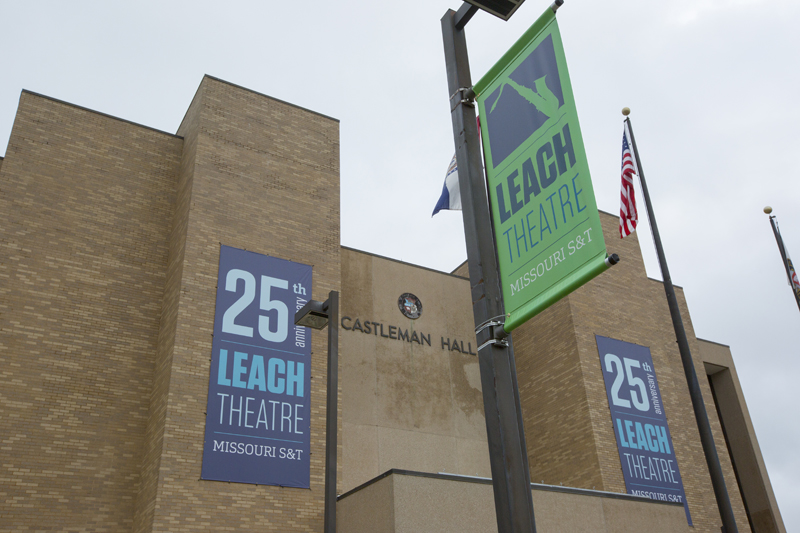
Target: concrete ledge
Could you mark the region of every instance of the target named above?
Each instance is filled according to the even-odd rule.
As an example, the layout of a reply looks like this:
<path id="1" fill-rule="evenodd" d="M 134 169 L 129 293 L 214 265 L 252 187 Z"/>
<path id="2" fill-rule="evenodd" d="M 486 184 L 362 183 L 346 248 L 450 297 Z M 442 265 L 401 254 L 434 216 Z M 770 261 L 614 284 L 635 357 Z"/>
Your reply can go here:
<path id="1" fill-rule="evenodd" d="M 468 532 L 483 533 L 497 531 L 491 480 L 466 476 L 425 473 L 393 469 L 340 496 L 337 505 L 337 524 L 342 532 L 404 533 L 409 532 Z M 557 486 L 531 484 L 538 532 L 606 532 L 633 533 L 647 530 L 652 533 L 689 531 L 683 507 L 678 503 L 660 502 L 630 495 Z"/>

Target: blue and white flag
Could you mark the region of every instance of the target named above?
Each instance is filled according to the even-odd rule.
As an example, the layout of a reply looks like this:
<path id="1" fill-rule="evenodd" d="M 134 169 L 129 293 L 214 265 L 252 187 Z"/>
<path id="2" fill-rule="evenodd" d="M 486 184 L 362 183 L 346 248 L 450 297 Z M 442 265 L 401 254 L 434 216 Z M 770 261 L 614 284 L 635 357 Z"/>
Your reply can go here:
<path id="1" fill-rule="evenodd" d="M 441 196 L 434 209 L 432 216 L 436 214 L 441 210 L 445 209 L 452 210 L 462 210 L 458 178 L 458 172 L 456 158 L 454 154 L 447 171 Z"/>

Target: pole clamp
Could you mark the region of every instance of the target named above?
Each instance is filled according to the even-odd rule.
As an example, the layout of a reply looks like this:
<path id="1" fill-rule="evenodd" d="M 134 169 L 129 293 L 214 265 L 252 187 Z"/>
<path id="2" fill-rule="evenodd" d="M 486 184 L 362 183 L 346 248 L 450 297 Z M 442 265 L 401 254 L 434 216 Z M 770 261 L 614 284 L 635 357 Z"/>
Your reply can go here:
<path id="1" fill-rule="evenodd" d="M 508 347 L 509 345 L 506 332 L 503 329 L 505 315 L 501 315 L 489 319 L 475 328 L 476 337 L 485 330 L 489 328 L 489 339 L 480 345 L 478 347 L 478 352 L 485 347 L 490 344 L 498 346 Z M 496 330 L 496 326 L 501 326 Z"/>
<path id="2" fill-rule="evenodd" d="M 474 100 L 476 95 L 472 87 L 462 87 L 450 96 L 451 108 L 451 113 L 460 103 L 469 107 L 474 107 Z"/>

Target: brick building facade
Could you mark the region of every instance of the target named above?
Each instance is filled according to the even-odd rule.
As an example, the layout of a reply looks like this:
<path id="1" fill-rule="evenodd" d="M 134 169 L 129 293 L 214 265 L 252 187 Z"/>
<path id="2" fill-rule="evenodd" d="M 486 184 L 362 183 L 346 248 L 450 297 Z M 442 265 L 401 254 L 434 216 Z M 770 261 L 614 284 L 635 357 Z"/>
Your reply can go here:
<path id="1" fill-rule="evenodd" d="M 393 469 L 449 476 L 437 495 L 465 476 L 484 478 L 490 474 L 466 267 L 442 273 L 339 246 L 339 121 L 207 76 L 203 80 L 176 134 L 167 133 L 24 91 L 4 159 L 0 159 L 0 457 L 0 531 L 322 531 L 325 430 L 326 360 L 316 355 L 311 362 L 310 489 L 200 480 L 220 245 L 225 245 L 314 266 L 313 297 L 341 290 L 339 488 L 342 530 L 411 531 L 400 526 L 402 502 L 389 503 L 391 526 L 364 525 L 365 516 L 381 515 L 353 504 Z M 604 502 L 625 490 L 594 334 L 600 334 L 651 348 L 696 531 L 719 532 L 719 519 L 661 284 L 646 277 L 636 236 L 620 242 L 611 235 L 617 220 L 601 213 L 607 236 L 623 262 L 547 310 L 513 333 L 533 481 L 548 499 L 562 485 L 584 491 L 541 503 L 537 521 L 570 514 L 572 497 Z M 695 338 L 685 301 L 679 294 L 692 350 L 707 408 L 740 531 L 784 531 L 728 348 Z M 624 499 L 620 530 L 635 531 L 639 523 L 666 513 L 686 526 L 682 510 Z M 411 291 L 426 305 L 416 321 L 399 314 L 397 297 Z M 612 524 L 615 511 L 605 508 L 587 530 L 600 531 L 597 520 Z M 325 354 L 325 335 L 314 334 L 311 353 Z M 480 511 L 491 520 L 491 498 Z M 423 501 L 412 514 L 425 517 Z M 390 326 L 409 338 L 391 336 Z M 375 324 L 374 332 L 353 325 Z M 397 473 L 393 491 L 403 487 Z"/>

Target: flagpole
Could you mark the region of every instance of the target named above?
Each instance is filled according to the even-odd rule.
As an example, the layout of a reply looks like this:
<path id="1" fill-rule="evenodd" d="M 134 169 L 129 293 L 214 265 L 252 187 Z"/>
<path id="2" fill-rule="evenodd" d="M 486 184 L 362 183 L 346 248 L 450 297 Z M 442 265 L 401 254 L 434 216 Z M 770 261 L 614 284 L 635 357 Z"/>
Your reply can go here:
<path id="1" fill-rule="evenodd" d="M 786 251 L 780 234 L 777 228 L 777 224 L 775 220 L 776 216 L 772 215 L 771 216 L 772 208 L 768 206 L 764 208 L 764 212 L 769 215 L 770 221 L 782 259 L 790 285 L 794 294 L 799 310 L 800 308 L 800 295 L 795 291 L 791 273 L 789 267 Z"/>
<path id="2" fill-rule="evenodd" d="M 724 478 L 695 368 L 693 362 L 673 285 L 671 279 L 653 210 L 630 120 L 628 108 L 624 108 L 623 113 L 630 137 L 652 233 L 662 274 L 664 287 L 692 402 L 700 436 L 723 526 L 723 533 L 738 533 Z"/>

